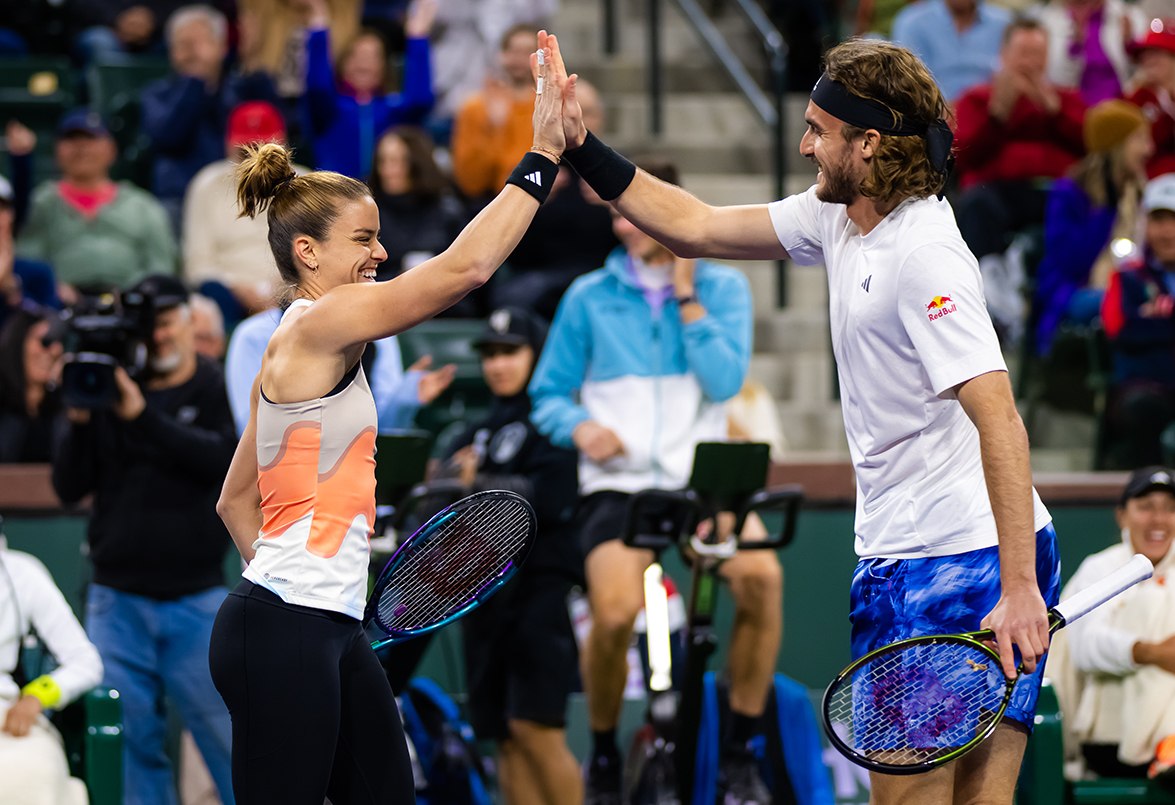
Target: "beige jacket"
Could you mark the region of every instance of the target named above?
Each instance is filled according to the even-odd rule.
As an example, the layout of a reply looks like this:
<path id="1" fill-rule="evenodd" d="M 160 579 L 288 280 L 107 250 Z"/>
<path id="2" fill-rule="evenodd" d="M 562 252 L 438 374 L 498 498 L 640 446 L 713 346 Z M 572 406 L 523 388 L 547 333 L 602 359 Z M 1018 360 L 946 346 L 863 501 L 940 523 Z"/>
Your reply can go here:
<path id="1" fill-rule="evenodd" d="M 1051 646 L 1046 674 L 1055 685 L 1065 719 L 1066 755 L 1075 757 L 1083 743 L 1119 744 L 1119 760 L 1136 766 L 1152 761 L 1159 740 L 1175 732 L 1175 675 L 1152 666 L 1138 666 L 1133 660 L 1133 646 L 1138 640 L 1159 641 L 1175 633 L 1175 550 L 1169 551 L 1156 568 L 1154 577 L 1130 589 L 1057 633 Z M 1127 535 L 1123 542 L 1086 558 L 1062 592 L 1061 601 L 1127 563 L 1133 554 Z"/>

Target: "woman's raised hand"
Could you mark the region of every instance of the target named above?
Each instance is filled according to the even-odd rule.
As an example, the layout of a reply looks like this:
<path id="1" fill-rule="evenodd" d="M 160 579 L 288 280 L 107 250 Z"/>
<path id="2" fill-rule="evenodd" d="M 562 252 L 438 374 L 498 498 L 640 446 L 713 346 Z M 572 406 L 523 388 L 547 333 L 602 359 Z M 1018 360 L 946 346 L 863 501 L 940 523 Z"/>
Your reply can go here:
<path id="1" fill-rule="evenodd" d="M 550 49 L 540 47 L 539 51 L 531 55 L 530 60 L 533 75 L 536 82 L 536 96 L 533 123 L 534 136 L 533 143 L 533 150 L 543 153 L 557 162 L 565 149 L 564 123 L 563 86 L 553 79 L 553 55 Z"/>
<path id="2" fill-rule="evenodd" d="M 565 139 L 565 148 L 569 150 L 582 145 L 588 133 L 582 118 L 582 111 L 575 92 L 578 75 L 568 75 L 556 36 L 541 30 L 538 35 L 538 47 L 550 51 L 548 70 L 550 82 L 561 88 L 563 106 L 562 114 Z"/>

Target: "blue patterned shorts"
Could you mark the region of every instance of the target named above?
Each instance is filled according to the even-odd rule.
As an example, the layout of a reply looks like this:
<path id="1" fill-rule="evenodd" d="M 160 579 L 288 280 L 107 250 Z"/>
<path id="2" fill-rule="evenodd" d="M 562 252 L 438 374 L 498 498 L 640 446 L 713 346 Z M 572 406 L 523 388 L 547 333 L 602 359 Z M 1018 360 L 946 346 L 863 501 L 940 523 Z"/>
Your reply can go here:
<path id="1" fill-rule="evenodd" d="M 997 546 L 955 555 L 917 559 L 871 559 L 858 561 L 851 585 L 850 618 L 852 626 L 852 655 L 854 660 L 877 648 L 899 640 L 921 635 L 962 633 L 979 630 L 982 619 L 995 607 L 1000 595 L 999 557 Z M 1037 532 L 1036 576 L 1045 604 L 1051 608 L 1059 602 L 1060 570 L 1056 532 L 1050 523 Z M 1006 715 L 1031 730 L 1044 669 L 1043 659 L 1033 674 L 1017 681 Z"/>

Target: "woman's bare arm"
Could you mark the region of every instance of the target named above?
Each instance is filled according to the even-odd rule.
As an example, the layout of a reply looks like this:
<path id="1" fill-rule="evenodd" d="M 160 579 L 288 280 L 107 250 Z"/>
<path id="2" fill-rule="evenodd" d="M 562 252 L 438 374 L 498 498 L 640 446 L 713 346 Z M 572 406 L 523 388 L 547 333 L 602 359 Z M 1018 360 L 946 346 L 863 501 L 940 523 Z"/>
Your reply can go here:
<path id="1" fill-rule="evenodd" d="M 540 203 L 520 187 L 509 185 L 465 228 L 452 245 L 441 254 L 389 282 L 374 284 L 355 284 L 333 288 L 296 320 L 300 347 L 319 354 L 336 354 L 349 347 L 397 334 L 451 306 L 469 292 L 485 283 L 513 250 L 530 225 Z M 537 94 L 533 119 L 535 148 L 541 150 L 539 158 L 556 162 L 564 147 L 561 88 L 545 79 L 543 93 Z M 531 64 L 536 80 L 550 72 L 550 63 L 540 67 L 532 54 Z"/>
<path id="2" fill-rule="evenodd" d="M 378 283 L 358 283 L 334 288 L 298 317 L 297 326 L 313 338 L 312 349 L 317 352 L 335 353 L 354 345 L 377 340 L 402 332 L 450 307 L 474 289 L 484 284 L 513 250 L 529 226 L 539 205 L 531 195 L 516 186 L 508 185 L 460 234 L 451 246 L 439 255 L 389 281 Z"/>
<path id="3" fill-rule="evenodd" d="M 252 562 L 254 554 L 253 544 L 257 540 L 263 521 L 258 476 L 256 433 L 256 421 L 260 382 L 259 378 L 254 381 L 250 403 L 251 411 L 249 420 L 236 449 L 217 504 L 217 511 L 227 528 L 239 552 L 246 563 Z"/>

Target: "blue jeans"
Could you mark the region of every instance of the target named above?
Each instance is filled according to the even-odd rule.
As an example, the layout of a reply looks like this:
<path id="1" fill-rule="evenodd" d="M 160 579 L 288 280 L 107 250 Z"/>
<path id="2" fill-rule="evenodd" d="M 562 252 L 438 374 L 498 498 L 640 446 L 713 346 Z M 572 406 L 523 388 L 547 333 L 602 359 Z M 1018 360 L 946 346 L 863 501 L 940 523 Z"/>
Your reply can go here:
<path id="1" fill-rule="evenodd" d="M 100 653 L 105 669 L 104 684 L 118 691 L 124 723 L 124 805 L 177 805 L 172 769 L 164 750 L 168 730 L 164 701 L 165 694 L 178 706 L 183 722 L 192 733 L 225 805 L 234 805 L 231 781 L 231 724 L 229 714 L 212 681 L 208 661 L 210 637 L 215 616 L 228 591 L 222 586 L 172 601 L 158 601 L 94 584 L 89 589 L 86 620 L 87 634 Z"/>

